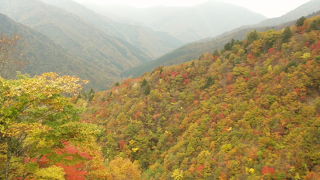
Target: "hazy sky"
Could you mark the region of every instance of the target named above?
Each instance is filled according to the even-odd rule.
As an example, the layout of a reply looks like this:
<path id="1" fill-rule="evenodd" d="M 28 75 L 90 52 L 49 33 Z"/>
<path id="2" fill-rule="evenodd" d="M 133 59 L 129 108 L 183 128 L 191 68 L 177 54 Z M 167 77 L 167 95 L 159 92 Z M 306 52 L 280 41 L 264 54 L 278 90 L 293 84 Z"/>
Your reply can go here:
<path id="1" fill-rule="evenodd" d="M 217 1 L 227 2 L 239 5 L 260 13 L 268 17 L 275 17 L 280 16 L 293 9 L 304 3 L 310 0 L 219 0 Z M 101 4 L 124 5 L 139 7 L 162 6 L 187 6 L 199 4 L 208 1 L 206 0 L 75 0 L 79 2 Z"/>

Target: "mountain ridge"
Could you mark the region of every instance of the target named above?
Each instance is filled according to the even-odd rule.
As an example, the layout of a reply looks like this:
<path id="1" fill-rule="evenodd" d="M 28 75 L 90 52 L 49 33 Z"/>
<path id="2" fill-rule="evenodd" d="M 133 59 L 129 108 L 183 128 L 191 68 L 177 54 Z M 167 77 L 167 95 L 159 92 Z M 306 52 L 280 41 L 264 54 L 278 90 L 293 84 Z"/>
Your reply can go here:
<path id="1" fill-rule="evenodd" d="M 114 21 L 95 12 L 71 0 L 40 0 L 43 2 L 54 6 L 60 8 L 64 10 L 72 13 L 78 16 L 82 19 L 103 31 L 107 34 L 124 40 L 136 46 L 153 59 L 160 56 L 177 47 L 182 44 L 180 41 L 166 33 L 158 31 L 154 31 L 150 28 L 140 26 L 136 25 L 132 25 Z M 150 46 L 150 42 L 154 43 Z"/>
<path id="2" fill-rule="evenodd" d="M 285 17 L 289 14 L 297 14 L 295 20 L 303 16 L 313 16 L 318 14 L 319 12 L 314 13 L 314 11 L 310 12 L 306 14 L 304 11 L 300 12 L 302 7 L 312 7 L 316 9 L 320 10 L 320 1 L 316 0 L 311 0 L 305 4 L 286 14 L 282 16 L 277 19 L 282 19 L 282 24 L 268 26 L 262 22 L 258 24 L 254 25 L 245 26 L 231 30 L 213 38 L 207 38 L 191 43 L 185 45 L 159 58 L 152 62 L 149 62 L 143 65 L 132 68 L 122 73 L 123 77 L 131 76 L 136 77 L 142 75 L 143 73 L 152 71 L 155 68 L 159 66 L 168 65 L 178 64 L 198 58 L 201 54 L 218 50 L 224 47 L 224 45 L 233 39 L 238 40 L 243 40 L 248 32 L 252 31 L 256 29 L 259 31 L 264 31 L 268 29 L 277 29 L 282 28 L 285 26 L 291 25 L 296 22 L 291 20 L 289 21 L 283 20 L 281 17 Z"/>
<path id="3" fill-rule="evenodd" d="M 16 70 L 33 75 L 37 75 L 42 73 L 54 71 L 66 75 L 75 75 L 80 77 L 91 81 L 91 85 L 97 87 L 104 88 L 105 86 L 98 83 L 105 82 L 102 84 L 108 84 L 108 76 L 101 76 L 102 72 L 98 70 L 98 68 L 89 64 L 84 60 L 78 57 L 73 56 L 60 46 L 55 44 L 53 41 L 42 34 L 14 21 L 8 17 L 0 13 L 0 34 L 10 37 L 19 36 L 15 50 L 14 55 L 9 58 L 15 59 L 25 65 L 22 66 L 16 69 Z M 12 63 L 11 66 L 15 66 Z"/>
<path id="4" fill-rule="evenodd" d="M 192 7 L 170 7 L 148 8 L 140 8 L 132 9 L 130 13 L 130 9 L 120 10 L 112 8 L 106 10 L 100 7 L 91 7 L 91 9 L 95 9 L 97 12 L 102 13 L 106 11 L 110 13 L 113 12 L 117 15 L 126 18 L 133 19 L 134 22 L 137 22 L 154 29 L 169 33 L 186 43 L 208 37 L 217 35 L 227 30 L 229 30 L 245 24 L 252 24 L 257 23 L 266 18 L 265 17 L 257 13 L 249 11 L 248 9 L 235 5 L 218 2 L 212 2 L 198 5 Z M 224 17 L 226 21 L 222 21 L 220 17 Z M 103 13 L 107 16 L 109 14 Z"/>

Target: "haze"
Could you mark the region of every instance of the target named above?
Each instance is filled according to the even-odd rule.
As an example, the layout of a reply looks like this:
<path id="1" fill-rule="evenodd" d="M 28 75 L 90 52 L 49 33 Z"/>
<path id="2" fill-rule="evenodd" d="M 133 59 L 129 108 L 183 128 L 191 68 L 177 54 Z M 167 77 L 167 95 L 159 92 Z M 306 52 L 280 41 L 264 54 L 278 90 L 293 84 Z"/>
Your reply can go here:
<path id="1" fill-rule="evenodd" d="M 263 0 L 265 1 L 257 0 L 219 0 L 222 2 L 226 2 L 242 6 L 247 8 L 253 11 L 258 12 L 268 17 L 276 17 L 280 16 L 301 5 L 309 1 L 307 0 Z M 190 6 L 203 3 L 208 0 L 75 0 L 84 4 L 88 4 L 111 5 L 122 5 L 138 7 L 145 8 L 143 7 L 162 6 Z"/>

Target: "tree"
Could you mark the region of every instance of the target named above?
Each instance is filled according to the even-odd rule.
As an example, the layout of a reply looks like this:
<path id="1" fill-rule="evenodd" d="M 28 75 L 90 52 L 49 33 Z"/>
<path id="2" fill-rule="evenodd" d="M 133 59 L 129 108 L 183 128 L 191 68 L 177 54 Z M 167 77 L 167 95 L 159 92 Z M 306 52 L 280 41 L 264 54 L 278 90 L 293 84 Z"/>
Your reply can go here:
<path id="1" fill-rule="evenodd" d="M 202 89 L 206 89 L 212 86 L 214 83 L 215 82 L 213 78 L 212 77 L 208 77 L 206 81 L 206 83 L 203 87 L 202 85 Z"/>
<path id="2" fill-rule="evenodd" d="M 109 173 L 108 179 L 113 180 L 129 180 L 127 179 L 134 180 L 141 180 L 141 172 L 139 167 L 136 163 L 132 163 L 129 159 L 125 159 L 120 157 L 117 157 L 109 163 L 108 169 L 108 173 Z"/>
<path id="3" fill-rule="evenodd" d="M 99 129 L 95 126 L 79 122 L 79 115 L 80 111 L 72 101 L 80 92 L 82 85 L 86 83 L 78 78 L 69 76 L 60 76 L 55 73 L 46 73 L 42 75 L 36 76 L 32 78 L 25 75 L 19 75 L 19 78 L 15 80 L 7 80 L 0 77 L 0 153 L 5 156 L 0 156 L 1 159 L 0 164 L 1 169 L 0 178 L 7 180 L 20 177 L 25 178 L 42 177 L 47 176 L 49 172 L 60 172 L 56 174 L 61 174 L 61 169 L 50 166 L 62 161 L 60 156 L 65 157 L 65 153 L 60 155 L 56 153 L 57 148 L 65 146 L 66 140 L 81 145 L 81 149 L 97 148 L 95 137 L 99 133 Z M 89 158 L 72 159 L 68 159 L 69 163 L 85 161 Z M 42 165 L 50 167 L 46 169 L 42 169 Z M 60 179 L 57 175 L 57 179 Z"/>
<path id="4" fill-rule="evenodd" d="M 254 41 L 259 39 L 259 35 L 257 31 L 256 30 L 251 32 L 247 35 L 247 40 L 249 44 L 253 42 Z"/>
<path id="5" fill-rule="evenodd" d="M 302 17 L 297 20 L 296 25 L 298 27 L 299 27 L 303 26 L 306 19 L 303 15 Z"/>
<path id="6" fill-rule="evenodd" d="M 150 86 L 147 80 L 145 79 L 144 79 L 141 84 L 141 88 L 143 92 L 145 95 L 149 95 L 151 91 L 151 90 Z"/>
<path id="7" fill-rule="evenodd" d="M 310 26 L 310 30 L 320 30 L 320 20 L 316 20 L 312 21 L 312 22 Z"/>
<path id="8" fill-rule="evenodd" d="M 281 36 L 282 36 L 282 42 L 285 43 L 289 42 L 289 41 L 292 36 L 293 35 L 291 30 L 290 27 L 286 27 Z"/>
<path id="9" fill-rule="evenodd" d="M 233 38 L 231 41 L 227 43 L 224 47 L 224 50 L 228 50 L 227 51 L 232 49 L 232 48 L 236 42 Z"/>

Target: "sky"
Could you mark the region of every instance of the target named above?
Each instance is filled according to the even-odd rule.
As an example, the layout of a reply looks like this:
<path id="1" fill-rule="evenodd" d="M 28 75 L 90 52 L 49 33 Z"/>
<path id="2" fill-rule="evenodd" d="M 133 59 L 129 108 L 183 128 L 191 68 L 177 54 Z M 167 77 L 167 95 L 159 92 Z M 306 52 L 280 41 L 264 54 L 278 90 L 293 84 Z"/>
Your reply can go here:
<path id="1" fill-rule="evenodd" d="M 226 2 L 242 6 L 247 8 L 253 11 L 264 15 L 269 18 L 273 17 L 277 17 L 282 15 L 309 1 L 310 0 L 218 0 L 216 1 Z M 85 3 L 109 5 L 122 5 L 138 7 L 142 8 L 156 6 L 190 6 L 203 3 L 208 0 L 75 0 L 81 3 Z"/>

